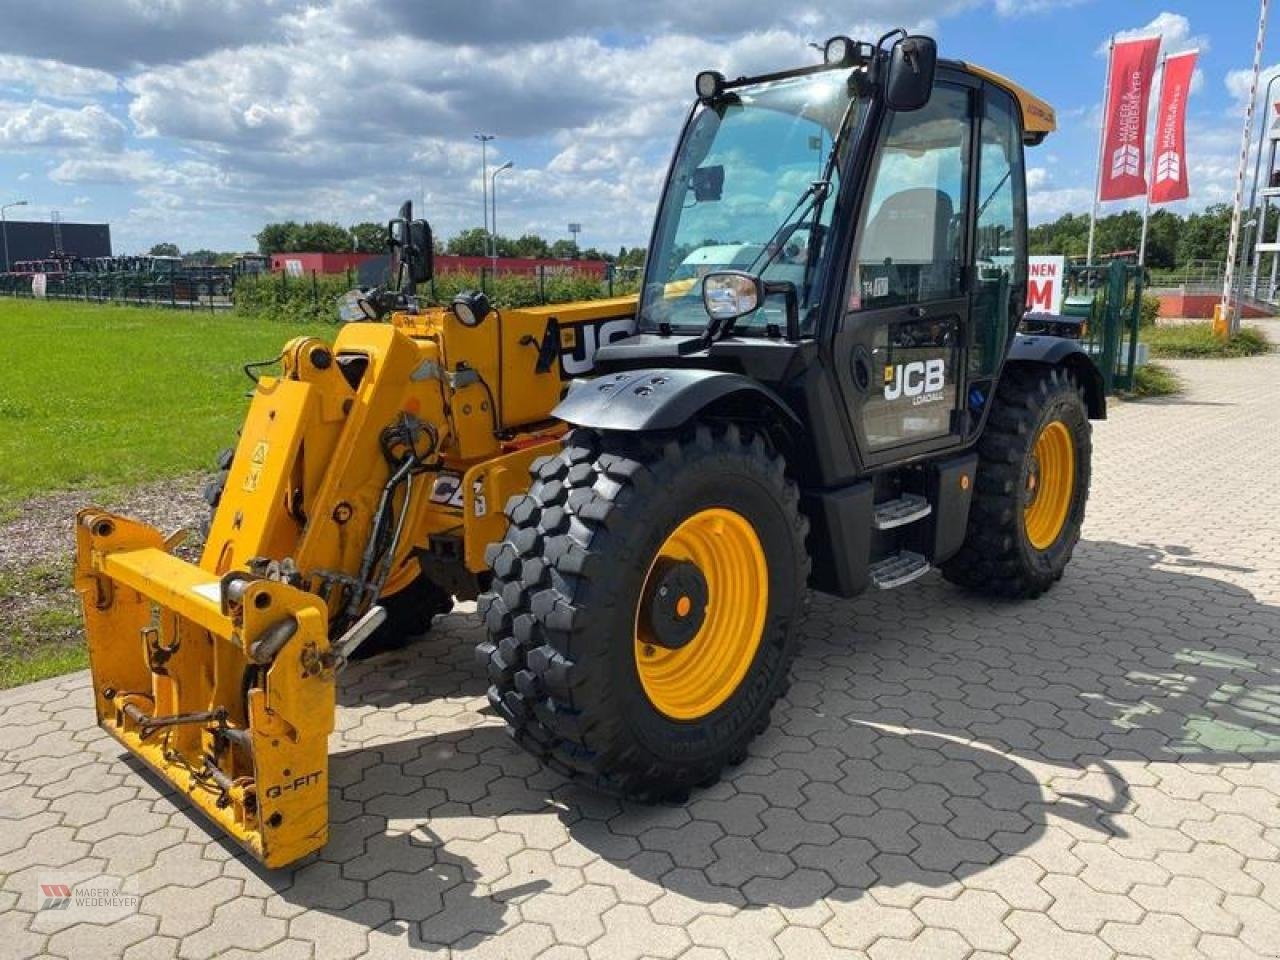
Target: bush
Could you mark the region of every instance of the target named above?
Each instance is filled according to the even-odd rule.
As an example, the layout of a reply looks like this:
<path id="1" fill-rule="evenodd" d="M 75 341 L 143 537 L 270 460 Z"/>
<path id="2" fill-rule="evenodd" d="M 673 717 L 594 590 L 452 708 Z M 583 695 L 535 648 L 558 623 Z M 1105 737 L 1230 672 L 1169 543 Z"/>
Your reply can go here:
<path id="1" fill-rule="evenodd" d="M 247 316 L 286 322 L 337 322 L 336 299 L 357 285 L 354 274 L 309 275 L 293 278 L 285 274 L 264 274 L 238 279 L 233 298 L 236 311 Z M 537 275 L 505 274 L 493 276 L 464 273 L 452 273 L 439 276 L 419 291 L 420 302 L 441 305 L 449 303 L 458 292 L 469 289 L 483 289 L 498 309 L 600 299 L 610 294 L 608 281 L 586 273 L 547 274 L 540 284 Z M 613 295 L 618 296 L 636 293 L 638 279 L 614 282 Z"/>
<path id="2" fill-rule="evenodd" d="M 337 322 L 336 299 L 356 285 L 354 277 L 347 274 L 311 274 L 300 277 L 292 277 L 282 273 L 240 277 L 237 281 L 233 293 L 233 302 L 236 313 L 260 319 L 294 323 Z"/>
<path id="3" fill-rule="evenodd" d="M 1130 396 L 1137 398 L 1144 398 L 1168 396 L 1181 393 L 1183 388 L 1181 380 L 1173 371 L 1162 365 L 1154 363 L 1149 363 L 1137 368 L 1134 372 L 1134 380 Z"/>
<path id="4" fill-rule="evenodd" d="M 1215 335 L 1209 322 L 1152 327 L 1144 332 L 1143 338 L 1149 345 L 1152 357 L 1169 358 L 1239 357 L 1259 355 L 1268 352 L 1270 345 L 1264 334 L 1257 328 L 1246 327 L 1228 339 L 1222 339 Z"/>
<path id="5" fill-rule="evenodd" d="M 1139 318 L 1139 326 L 1145 328 L 1154 326 L 1159 316 L 1160 304 L 1159 298 L 1155 295 L 1144 293 L 1141 298 Z"/>

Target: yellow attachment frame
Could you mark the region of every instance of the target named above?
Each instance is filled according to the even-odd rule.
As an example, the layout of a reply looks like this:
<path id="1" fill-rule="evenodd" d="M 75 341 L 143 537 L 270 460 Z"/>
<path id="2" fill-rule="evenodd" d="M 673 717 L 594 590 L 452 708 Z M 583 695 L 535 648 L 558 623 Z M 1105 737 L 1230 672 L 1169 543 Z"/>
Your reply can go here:
<path id="1" fill-rule="evenodd" d="M 283 865 L 321 847 L 327 839 L 327 737 L 332 728 L 335 690 L 324 603 L 317 596 L 273 580 L 218 578 L 166 552 L 161 534 L 146 525 L 89 509 L 78 514 L 75 584 L 85 613 L 98 724 L 269 867 Z"/>

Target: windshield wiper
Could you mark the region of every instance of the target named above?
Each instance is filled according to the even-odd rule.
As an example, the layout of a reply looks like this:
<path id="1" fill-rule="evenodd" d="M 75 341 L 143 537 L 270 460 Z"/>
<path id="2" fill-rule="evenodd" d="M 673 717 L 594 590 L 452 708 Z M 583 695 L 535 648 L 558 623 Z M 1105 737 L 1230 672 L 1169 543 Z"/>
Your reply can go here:
<path id="1" fill-rule="evenodd" d="M 815 207 L 824 200 L 831 186 L 829 178 L 811 182 L 801 194 L 792 209 L 782 221 L 763 248 L 747 269 L 748 273 L 760 275 L 770 266 L 782 250 L 782 245 L 779 240 L 783 232 L 794 223 L 802 223 L 804 216 L 809 215 Z M 797 213 L 807 200 L 810 204 L 797 217 Z"/>

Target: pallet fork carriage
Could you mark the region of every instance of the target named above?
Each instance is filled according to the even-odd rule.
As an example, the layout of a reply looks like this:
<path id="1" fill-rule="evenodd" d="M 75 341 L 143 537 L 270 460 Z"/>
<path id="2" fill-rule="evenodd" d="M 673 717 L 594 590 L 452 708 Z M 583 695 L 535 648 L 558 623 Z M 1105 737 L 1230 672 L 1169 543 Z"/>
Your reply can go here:
<path id="1" fill-rule="evenodd" d="M 300 336 L 272 363 L 247 366 L 255 387 L 239 440 L 207 492 L 214 513 L 199 561 L 181 559 L 176 538 L 94 507 L 78 514 L 75 582 L 84 610 L 98 723 L 269 868 L 287 865 L 323 846 L 327 837 L 327 749 L 340 673 L 351 656 L 408 642 L 457 599 L 478 599 L 487 637 L 477 650 L 490 681 L 489 700 L 517 743 L 562 775 L 619 795 L 651 800 L 681 797 L 742 758 L 785 686 L 807 588 L 843 595 L 902 586 L 935 567 L 961 586 L 1011 597 L 1034 597 L 1061 577 L 1080 533 L 1090 474 L 1089 418 L 1106 414 L 1099 372 L 1071 336 L 1017 333 L 1027 284 L 1024 150 L 1054 129 L 1053 108 L 993 73 L 937 57 L 932 39 L 895 31 L 873 44 L 832 37 L 822 65 L 732 81 L 703 72 L 665 183 L 640 296 L 526 309 L 495 309 L 481 292 L 463 292 L 444 308 L 421 305 L 416 289 L 432 278 L 432 232 L 407 203 L 388 227 L 393 273 L 387 285 L 343 298 L 344 324 L 333 343 Z"/>

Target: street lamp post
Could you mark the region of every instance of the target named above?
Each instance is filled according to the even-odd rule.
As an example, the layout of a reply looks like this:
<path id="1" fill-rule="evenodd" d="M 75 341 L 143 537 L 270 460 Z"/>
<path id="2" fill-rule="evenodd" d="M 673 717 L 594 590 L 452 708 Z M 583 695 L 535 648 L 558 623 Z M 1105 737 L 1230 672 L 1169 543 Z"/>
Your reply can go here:
<path id="1" fill-rule="evenodd" d="M 509 160 L 495 170 L 490 179 L 490 193 L 491 213 L 490 220 L 492 235 L 490 246 L 494 268 L 496 273 L 496 263 L 498 255 L 497 244 L 498 234 L 496 220 L 496 209 L 497 205 L 496 182 L 498 175 L 504 171 L 511 169 L 515 164 Z"/>
<path id="2" fill-rule="evenodd" d="M 10 262 L 7 241 L 7 222 L 6 213 L 8 208 L 28 205 L 28 201 L 24 199 L 5 204 L 0 206 L 0 231 L 3 235 L 4 272 L 7 274 L 10 270 Z"/>
<path id="3" fill-rule="evenodd" d="M 495 139 L 495 135 L 479 133 L 473 135 L 474 139 L 480 142 L 482 150 L 482 213 L 484 221 L 483 230 L 486 248 L 488 245 L 488 239 L 490 234 L 489 227 L 487 186 L 488 188 L 487 159 L 487 143 Z"/>

